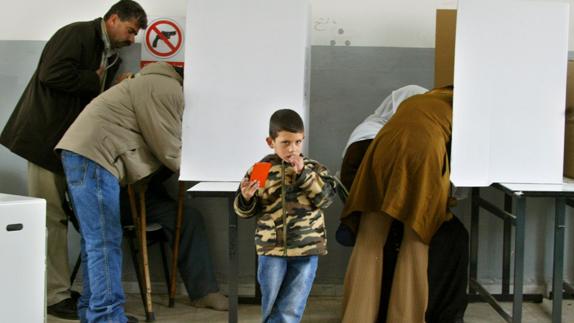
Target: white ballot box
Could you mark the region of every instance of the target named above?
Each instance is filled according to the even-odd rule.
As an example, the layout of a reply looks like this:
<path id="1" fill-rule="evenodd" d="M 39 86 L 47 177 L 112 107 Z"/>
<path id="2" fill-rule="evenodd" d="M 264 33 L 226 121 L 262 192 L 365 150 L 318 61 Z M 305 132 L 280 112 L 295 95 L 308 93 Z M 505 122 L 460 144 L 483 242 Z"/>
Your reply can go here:
<path id="1" fill-rule="evenodd" d="M 4 194 L 0 193 L 0 257 L 1 261 L 0 270 L 0 317 L 2 322 L 44 322 L 45 312 L 45 269 L 46 247 L 46 233 L 45 224 L 46 202 L 42 199 Z"/>

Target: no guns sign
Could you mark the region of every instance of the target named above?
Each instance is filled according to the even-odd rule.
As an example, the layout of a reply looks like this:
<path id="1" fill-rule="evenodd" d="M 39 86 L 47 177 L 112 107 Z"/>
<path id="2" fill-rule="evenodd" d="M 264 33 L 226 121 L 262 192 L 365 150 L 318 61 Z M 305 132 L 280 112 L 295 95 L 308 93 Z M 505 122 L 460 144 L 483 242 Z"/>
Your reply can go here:
<path id="1" fill-rule="evenodd" d="M 142 67 L 149 63 L 159 61 L 165 61 L 177 66 L 183 66 L 184 60 L 184 33 L 185 18 L 181 17 L 173 17 L 169 18 L 155 18 L 148 24 L 148 28 L 143 32 L 141 62 Z"/>

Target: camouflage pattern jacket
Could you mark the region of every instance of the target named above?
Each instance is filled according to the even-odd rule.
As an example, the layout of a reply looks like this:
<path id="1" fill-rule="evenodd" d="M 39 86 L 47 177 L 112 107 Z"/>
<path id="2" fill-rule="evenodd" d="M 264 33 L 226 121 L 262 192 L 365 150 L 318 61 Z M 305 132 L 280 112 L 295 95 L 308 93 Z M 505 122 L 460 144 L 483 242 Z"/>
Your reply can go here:
<path id="1" fill-rule="evenodd" d="M 304 168 L 298 176 L 293 167 L 279 158 L 275 153 L 267 156 L 260 161 L 272 163 L 265 186 L 259 189 L 250 201 L 246 201 L 239 190 L 234 202 L 235 211 L 242 219 L 257 216 L 255 242 L 258 255 L 291 257 L 298 256 L 323 255 L 327 254 L 327 243 L 324 218 L 322 208 L 326 208 L 332 203 L 335 193 L 335 183 L 324 166 L 313 160 L 304 157 Z M 252 168 L 246 173 L 245 178 L 250 179 Z"/>

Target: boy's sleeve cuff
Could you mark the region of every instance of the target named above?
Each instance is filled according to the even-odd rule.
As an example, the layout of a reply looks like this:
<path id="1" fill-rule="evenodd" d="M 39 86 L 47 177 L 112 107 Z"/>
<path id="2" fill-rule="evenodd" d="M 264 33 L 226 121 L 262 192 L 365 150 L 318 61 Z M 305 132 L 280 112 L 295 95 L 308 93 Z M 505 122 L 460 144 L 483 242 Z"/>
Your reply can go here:
<path id="1" fill-rule="evenodd" d="M 296 186 L 299 187 L 303 185 L 306 181 L 307 177 L 311 175 L 312 170 L 308 167 L 305 165 L 301 172 L 297 177 L 295 183 Z"/>
<path id="2" fill-rule="evenodd" d="M 254 209 L 255 207 L 256 201 L 256 197 L 254 196 L 248 201 L 247 202 L 241 193 L 240 193 L 238 197 L 239 207 L 243 210 L 250 211 Z"/>

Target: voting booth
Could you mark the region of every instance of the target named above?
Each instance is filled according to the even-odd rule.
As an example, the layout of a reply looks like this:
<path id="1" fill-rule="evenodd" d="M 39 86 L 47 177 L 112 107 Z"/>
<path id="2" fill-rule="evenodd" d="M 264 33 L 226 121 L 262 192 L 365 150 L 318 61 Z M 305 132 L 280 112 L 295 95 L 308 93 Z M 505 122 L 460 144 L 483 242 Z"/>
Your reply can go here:
<path id="1" fill-rule="evenodd" d="M 488 186 L 494 182 L 513 183 L 540 183 L 557 184 L 563 181 L 563 168 L 566 78 L 566 71 L 568 56 L 569 7 L 567 3 L 534 1 L 461 0 L 457 11 L 455 50 L 451 180 L 457 186 Z"/>
<path id="2" fill-rule="evenodd" d="M 452 61 L 452 56 L 437 57 L 437 68 L 442 74 L 435 78 L 436 83 L 447 82 L 454 73 L 453 123 L 451 161 L 451 180 L 455 185 L 472 187 L 471 204 L 469 287 L 469 297 L 478 296 L 486 300 L 507 322 L 522 322 L 522 302 L 527 301 L 542 301 L 542 294 L 524 294 L 525 241 L 534 237 L 527 237 L 526 227 L 527 217 L 526 199 L 552 198 L 554 202 L 552 293 L 552 322 L 561 322 L 564 260 L 566 200 L 574 198 L 574 185 L 563 179 L 566 72 L 568 50 L 569 8 L 568 3 L 532 1 L 459 0 L 456 17 L 446 12 L 437 15 L 437 36 L 442 27 L 456 25 L 454 52 L 454 72 L 444 67 Z M 479 220 L 481 211 L 487 211 L 502 220 L 503 240 L 502 251 L 503 255 L 501 293 L 494 295 L 484 288 L 478 278 Z M 481 196 L 479 187 L 488 186 L 504 193 L 504 207 L 500 207 Z M 500 306 L 499 300 L 512 300 L 512 310 L 508 311 Z M 439 28 L 438 19 L 442 19 L 444 24 Z M 449 39 L 449 35 L 441 35 L 442 40 Z M 547 216 L 548 212 L 539 214 L 535 216 Z M 509 284 L 512 276 L 512 290 Z"/>
<path id="3" fill-rule="evenodd" d="M 0 193 L 0 257 L 2 261 L 0 268 L 0 316 L 3 322 L 43 322 L 45 310 L 45 292 L 46 228 L 45 223 L 46 201 L 41 199 L 4 194 Z"/>
<path id="4" fill-rule="evenodd" d="M 272 151 L 265 142 L 268 132 L 269 117 L 275 111 L 286 107 L 299 112 L 308 130 L 310 38 L 310 6 L 308 0 L 190 0 L 188 4 L 186 27 L 185 70 L 184 90 L 186 104 L 183 121 L 183 144 L 180 180 L 209 181 L 239 181 L 250 166 Z"/>
<path id="5" fill-rule="evenodd" d="M 279 109 L 289 108 L 299 113 L 303 120 L 308 135 L 309 121 L 310 6 L 309 0 L 189 0 L 187 10 L 185 44 L 185 74 L 184 83 L 185 105 L 182 134 L 182 157 L 179 180 L 200 182 L 189 190 L 192 197 L 224 197 L 228 206 L 229 306 L 228 322 L 238 322 L 238 273 L 239 261 L 237 239 L 238 221 L 233 209 L 233 199 L 240 180 L 248 169 L 266 155 L 272 153 L 265 140 L 269 133 L 269 120 L 272 113 Z"/>

